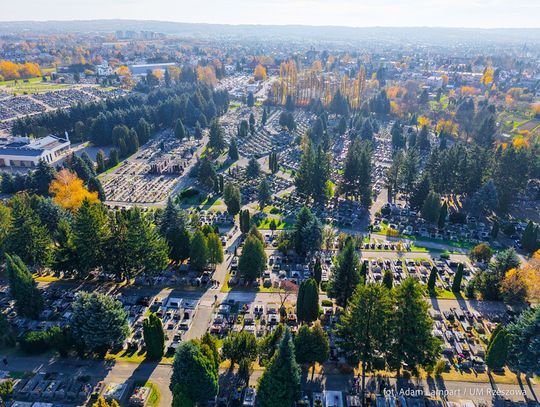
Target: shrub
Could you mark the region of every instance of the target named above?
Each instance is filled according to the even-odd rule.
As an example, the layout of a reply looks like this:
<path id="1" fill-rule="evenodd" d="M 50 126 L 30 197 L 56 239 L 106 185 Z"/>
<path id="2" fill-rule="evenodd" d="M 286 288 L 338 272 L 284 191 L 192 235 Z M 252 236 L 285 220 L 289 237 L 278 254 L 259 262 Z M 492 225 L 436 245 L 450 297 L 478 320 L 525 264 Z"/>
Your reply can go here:
<path id="1" fill-rule="evenodd" d="M 320 287 L 321 291 L 326 292 L 328 291 L 329 286 L 329 282 L 327 281 L 322 281 Z"/>
<path id="2" fill-rule="evenodd" d="M 332 307 L 333 305 L 333 301 L 326 299 L 324 300 L 322 300 L 322 306 L 327 307 Z"/>
<path id="3" fill-rule="evenodd" d="M 436 377 L 440 377 L 443 372 L 445 371 L 446 367 L 446 363 L 443 359 L 439 359 L 436 363 L 433 369 L 433 372 Z"/>
<path id="4" fill-rule="evenodd" d="M 23 352 L 30 354 L 38 354 L 43 353 L 47 351 L 51 348 L 51 336 L 49 331 L 29 331 L 21 338 L 20 342 L 20 346 Z"/>

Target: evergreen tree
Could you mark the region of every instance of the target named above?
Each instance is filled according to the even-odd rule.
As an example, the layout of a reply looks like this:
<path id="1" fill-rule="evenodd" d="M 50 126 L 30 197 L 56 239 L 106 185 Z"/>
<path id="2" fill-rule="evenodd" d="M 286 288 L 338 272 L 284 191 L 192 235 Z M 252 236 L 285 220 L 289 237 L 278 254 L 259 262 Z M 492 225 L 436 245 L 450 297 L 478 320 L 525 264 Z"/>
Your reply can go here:
<path id="1" fill-rule="evenodd" d="M 392 344 L 389 350 L 389 366 L 399 372 L 403 364 L 414 372 L 418 372 L 418 367 L 434 366 L 440 352 L 440 343 L 432 334 L 433 322 L 428 312 L 430 307 L 423 295 L 423 290 L 419 283 L 413 278 L 409 277 L 396 287 L 393 295 L 395 304 L 391 319 L 391 330 Z"/>
<path id="2" fill-rule="evenodd" d="M 387 269 L 388 270 L 385 270 L 383 275 L 382 284 L 384 286 L 388 289 L 391 290 L 393 286 L 393 275 L 391 270 Z"/>
<path id="3" fill-rule="evenodd" d="M 254 105 L 254 97 L 253 92 L 249 91 L 247 97 L 247 101 L 246 103 L 248 107 L 253 107 Z"/>
<path id="4" fill-rule="evenodd" d="M 165 336 L 161 319 L 154 313 L 150 313 L 147 318 L 143 321 L 143 334 L 147 355 L 147 359 L 152 360 L 159 360 L 164 356 Z"/>
<path id="5" fill-rule="evenodd" d="M 246 209 L 241 211 L 240 212 L 239 220 L 240 224 L 240 229 L 243 234 L 247 234 L 251 227 L 250 213 L 248 209 Z"/>
<path id="6" fill-rule="evenodd" d="M 208 262 L 208 255 L 207 240 L 204 234 L 201 230 L 197 230 L 194 234 L 190 246 L 190 267 L 195 270 L 203 270 L 206 266 Z"/>
<path id="7" fill-rule="evenodd" d="M 6 242 L 6 252 L 17 255 L 27 264 L 31 266 L 44 267 L 48 266 L 51 262 L 52 258 L 52 251 L 50 234 L 46 227 L 42 224 L 36 212 L 30 207 L 28 195 L 24 194 L 18 194 L 11 199 L 11 218 L 12 220 L 9 233 Z"/>
<path id="8" fill-rule="evenodd" d="M 271 194 L 270 187 L 266 179 L 265 177 L 259 185 L 258 190 L 258 199 L 259 207 L 262 209 L 270 202 L 271 198 Z"/>
<path id="9" fill-rule="evenodd" d="M 503 368 L 505 366 L 508 356 L 508 350 L 510 342 L 510 338 L 508 333 L 506 329 L 502 328 L 490 339 L 490 343 L 487 349 L 486 356 L 486 364 L 490 369 L 495 370 Z"/>
<path id="10" fill-rule="evenodd" d="M 446 221 L 448 214 L 448 208 L 446 200 L 441 207 L 439 211 L 438 222 L 438 229 L 440 230 L 444 229 Z"/>
<path id="11" fill-rule="evenodd" d="M 249 178 L 255 178 L 259 177 L 261 171 L 260 170 L 260 165 L 256 158 L 253 155 L 248 162 L 248 164 L 246 168 L 246 176 Z"/>
<path id="12" fill-rule="evenodd" d="M 88 184 L 88 190 L 91 192 L 97 192 L 99 200 L 103 202 L 104 201 L 106 200 L 106 197 L 104 189 L 100 181 L 97 177 L 93 177 L 89 179 Z"/>
<path id="13" fill-rule="evenodd" d="M 267 109 L 265 108 L 264 107 L 261 121 L 263 128 L 266 125 L 267 121 Z"/>
<path id="14" fill-rule="evenodd" d="M 462 262 L 458 266 L 456 273 L 454 276 L 452 286 L 452 291 L 456 293 L 459 293 L 461 289 L 461 285 L 463 277 L 463 271 L 464 267 Z"/>
<path id="15" fill-rule="evenodd" d="M 241 196 L 240 191 L 238 187 L 231 183 L 227 183 L 224 187 L 223 196 L 224 201 L 227 207 L 227 210 L 230 215 L 234 217 L 238 214 L 241 208 Z"/>
<path id="16" fill-rule="evenodd" d="M 136 130 L 138 137 L 139 143 L 140 145 L 144 145 L 150 138 L 151 134 L 151 125 L 143 118 L 142 118 L 138 121 Z"/>
<path id="17" fill-rule="evenodd" d="M 359 261 L 355 249 L 353 239 L 349 237 L 339 254 L 336 261 L 336 265 L 331 282 L 330 294 L 335 298 L 338 305 L 344 307 L 346 306 L 354 291 L 360 281 L 358 270 L 359 270 Z"/>
<path id="18" fill-rule="evenodd" d="M 84 350 L 104 355 L 106 351 L 114 347 L 122 344 L 130 332 L 126 313 L 123 308 L 121 303 L 110 296 L 95 292 L 91 293 L 80 291 L 73 303 L 73 313 L 71 323 L 72 334 L 76 341 Z"/>
<path id="19" fill-rule="evenodd" d="M 418 181 L 413 189 L 409 199 L 409 203 L 412 209 L 416 210 L 420 210 L 422 208 L 425 201 L 430 192 L 431 188 L 429 177 L 425 174 L 423 174 L 419 181 Z"/>
<path id="20" fill-rule="evenodd" d="M 507 362 L 509 367 L 514 370 L 529 375 L 540 375 L 540 305 L 528 309 L 522 313 L 516 321 L 508 325 L 507 330 L 510 337 L 510 344 L 508 350 L 508 358 Z"/>
<path id="21" fill-rule="evenodd" d="M 188 221 L 186 213 L 176 204 L 169 198 L 165 209 L 159 220 L 159 227 L 160 233 L 167 241 L 169 248 L 169 258 L 176 262 L 182 262 L 189 258 L 190 248 L 190 234 L 188 228 Z"/>
<path id="22" fill-rule="evenodd" d="M 97 153 L 96 156 L 96 164 L 97 162 L 96 171 L 97 173 L 101 173 L 105 171 L 106 167 L 105 162 L 105 156 L 103 150 L 100 149 Z"/>
<path id="23" fill-rule="evenodd" d="M 376 361 L 387 354 L 389 346 L 388 342 L 390 326 L 390 316 L 393 310 L 388 290 L 383 286 L 376 284 L 370 285 L 358 285 L 353 294 L 337 326 L 337 334 L 342 340 L 340 346 L 343 350 L 349 363 L 354 366 L 361 362 L 362 386 L 362 399 L 366 388 L 365 380 L 366 375 L 374 369 Z"/>
<path id="24" fill-rule="evenodd" d="M 314 274 L 314 278 L 319 286 L 322 280 L 322 266 L 321 261 L 319 257 L 317 257 L 315 262 L 313 274 Z"/>
<path id="25" fill-rule="evenodd" d="M 292 405 L 297 399 L 300 393 L 300 369 L 295 359 L 295 353 L 290 331 L 287 327 L 284 332 L 277 351 L 275 355 L 270 362 L 260 379 L 258 389 L 259 401 L 260 407 L 280 407 Z"/>
<path id="26" fill-rule="evenodd" d="M 531 253 L 537 250 L 539 245 L 538 244 L 538 227 L 534 225 L 533 221 L 529 221 L 522 235 L 521 239 L 521 243 L 523 247 L 527 252 Z"/>
<path id="27" fill-rule="evenodd" d="M 431 191 L 426 198 L 422 207 L 421 212 L 422 217 L 427 221 L 431 223 L 434 223 L 438 221 L 440 210 L 441 205 L 440 204 L 440 197 L 436 192 Z"/>
<path id="28" fill-rule="evenodd" d="M 197 176 L 198 182 L 208 189 L 213 188 L 216 183 L 217 179 L 217 174 L 212 164 L 208 158 L 205 157 L 200 160 L 199 165 L 198 172 Z"/>
<path id="29" fill-rule="evenodd" d="M 107 244 L 111 236 L 110 231 L 108 215 L 104 207 L 100 204 L 92 203 L 85 199 L 75 216 L 73 227 L 73 238 L 77 252 L 79 261 L 79 271 L 81 271 L 83 276 L 87 276 L 88 272 L 104 265 L 107 260 Z"/>
<path id="30" fill-rule="evenodd" d="M 235 137 L 231 137 L 230 143 L 229 146 L 228 157 L 233 161 L 237 161 L 239 158 L 238 148 L 237 146 L 236 139 Z"/>
<path id="31" fill-rule="evenodd" d="M 212 121 L 210 129 L 209 136 L 208 146 L 218 153 L 222 151 L 225 147 L 225 142 L 223 136 L 223 130 L 218 120 L 216 119 Z"/>
<path id="32" fill-rule="evenodd" d="M 490 235 L 492 238 L 493 239 L 497 239 L 499 232 L 499 227 L 500 229 L 499 223 L 496 219 L 493 223 L 492 228 L 490 234 Z"/>
<path id="33" fill-rule="evenodd" d="M 319 315 L 319 300 L 318 285 L 314 278 L 309 278 L 301 283 L 298 291 L 296 309 L 297 317 L 299 321 L 310 323 L 318 319 Z"/>
<path id="34" fill-rule="evenodd" d="M 54 253 L 54 259 L 52 267 L 54 271 L 67 271 L 72 272 L 77 268 L 78 262 L 78 254 L 75 247 L 73 231 L 69 222 L 65 219 L 61 219 L 58 223 L 58 226 L 55 235 L 55 239 L 57 243 L 57 246 Z"/>
<path id="35" fill-rule="evenodd" d="M 30 318 L 37 319 L 43 309 L 44 303 L 40 290 L 37 287 L 32 275 L 19 256 L 6 254 L 6 267 L 8 278 L 11 297 L 15 300 L 15 304 L 17 311 L 21 316 Z"/>
<path id="36" fill-rule="evenodd" d="M 241 277 L 245 279 L 246 282 L 250 283 L 261 277 L 262 274 L 266 266 L 267 258 L 264 249 L 263 243 L 255 236 L 249 236 L 246 240 L 239 259 L 238 270 Z"/>
<path id="37" fill-rule="evenodd" d="M 186 136 L 186 131 L 183 123 L 181 119 L 177 119 L 176 124 L 175 122 L 174 134 L 175 138 L 179 140 L 183 140 Z"/>
<path id="38" fill-rule="evenodd" d="M 54 168 L 46 162 L 40 158 L 36 169 L 32 176 L 33 180 L 34 187 L 37 193 L 45 196 L 49 194 L 49 186 L 52 181 L 56 176 L 56 172 Z"/>
<path id="39" fill-rule="evenodd" d="M 428 280 L 427 287 L 431 294 L 435 289 L 438 272 L 437 268 L 434 266 L 433 266 L 430 273 Z"/>
<path id="40" fill-rule="evenodd" d="M 114 148 L 110 150 L 109 154 L 108 163 L 108 167 L 111 168 L 116 166 L 119 162 L 119 153 L 117 149 Z"/>
<path id="41" fill-rule="evenodd" d="M 192 341 L 181 343 L 176 350 L 174 360 L 170 388 L 174 396 L 173 405 L 185 407 L 188 406 L 202 405 L 215 396 L 218 392 L 218 383 L 219 373 L 214 361 L 210 354 L 204 351 L 203 347 Z M 180 402 L 179 397 L 183 398 L 185 402 Z M 189 401 L 187 405 L 185 401 Z"/>

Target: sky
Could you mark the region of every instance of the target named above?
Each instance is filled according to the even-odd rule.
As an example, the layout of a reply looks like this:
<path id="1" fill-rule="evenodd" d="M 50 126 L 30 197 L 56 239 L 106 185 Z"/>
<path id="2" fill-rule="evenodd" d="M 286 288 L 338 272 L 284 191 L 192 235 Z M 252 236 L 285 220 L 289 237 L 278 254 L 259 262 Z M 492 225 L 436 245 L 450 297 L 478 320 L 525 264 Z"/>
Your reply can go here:
<path id="1" fill-rule="evenodd" d="M 540 0 L 205 0 L 199 1 L 185 0 L 25 0 L 24 6 L 15 1 L 0 0 L 0 21 L 45 20 L 131 19 L 202 23 L 283 25 L 288 24 L 351 26 L 355 27 L 398 26 L 478 27 L 483 28 L 512 27 L 525 27 L 540 28 Z"/>

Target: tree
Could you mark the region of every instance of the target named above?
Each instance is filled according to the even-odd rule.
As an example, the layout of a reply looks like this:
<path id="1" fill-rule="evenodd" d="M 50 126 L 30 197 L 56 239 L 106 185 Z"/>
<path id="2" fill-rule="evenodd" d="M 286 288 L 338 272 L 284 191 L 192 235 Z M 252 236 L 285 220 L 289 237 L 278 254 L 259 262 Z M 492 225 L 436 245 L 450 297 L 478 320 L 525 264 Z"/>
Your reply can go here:
<path id="1" fill-rule="evenodd" d="M 505 303 L 516 304 L 523 304 L 527 300 L 528 294 L 528 285 L 525 273 L 522 269 L 513 268 L 507 271 L 501 282 L 500 287 L 501 295 Z"/>
<path id="2" fill-rule="evenodd" d="M 522 235 L 521 239 L 521 243 L 524 249 L 529 253 L 531 253 L 537 250 L 539 246 L 538 237 L 538 227 L 534 225 L 533 221 L 529 221 Z"/>
<path id="3" fill-rule="evenodd" d="M 353 294 L 337 326 L 337 334 L 342 340 L 341 346 L 345 353 L 347 360 L 354 366 L 361 362 L 362 380 L 362 399 L 364 400 L 366 375 L 375 368 L 379 358 L 384 356 L 388 351 L 389 340 L 390 316 L 393 312 L 388 290 L 383 286 L 376 284 L 358 285 Z"/>
<path id="4" fill-rule="evenodd" d="M 223 246 L 219 236 L 217 233 L 210 233 L 207 237 L 208 261 L 211 264 L 216 265 L 222 263 L 224 259 Z"/>
<path id="5" fill-rule="evenodd" d="M 389 289 L 389 290 L 392 289 L 393 285 L 393 275 L 391 270 L 388 269 L 384 271 L 384 272 L 382 280 L 382 285 Z"/>
<path id="6" fill-rule="evenodd" d="M 510 339 L 509 335 L 506 329 L 502 328 L 490 339 L 490 343 L 487 349 L 486 356 L 486 364 L 490 369 L 494 370 L 503 368 L 506 362 L 508 355 L 508 350 Z"/>
<path id="7" fill-rule="evenodd" d="M 208 158 L 204 157 L 199 162 L 197 178 L 200 183 L 208 189 L 213 188 L 217 180 L 217 174 L 212 164 Z"/>
<path id="8" fill-rule="evenodd" d="M 258 202 L 261 209 L 262 209 L 269 203 L 272 196 L 270 188 L 268 181 L 267 181 L 265 177 L 259 185 L 258 190 Z"/>
<path id="9" fill-rule="evenodd" d="M 235 364 L 243 360 L 247 360 L 251 362 L 255 361 L 258 353 L 257 342 L 256 338 L 252 333 L 245 331 L 241 331 L 239 332 L 233 332 L 225 338 L 223 342 L 222 353 L 223 357 L 231 361 L 231 369 L 233 369 Z"/>
<path id="10" fill-rule="evenodd" d="M 122 344 L 129 334 L 130 330 L 127 320 L 127 315 L 120 302 L 109 296 L 96 292 L 88 293 L 81 290 L 73 303 L 73 313 L 71 323 L 71 328 L 75 339 L 84 350 L 97 353 L 103 356 L 107 350 Z"/>
<path id="11" fill-rule="evenodd" d="M 88 184 L 88 191 L 91 193 L 97 193 L 98 199 L 102 202 L 106 200 L 106 197 L 104 189 L 98 177 L 93 177 L 89 179 Z"/>
<path id="12" fill-rule="evenodd" d="M 246 103 L 248 107 L 253 107 L 254 105 L 254 97 L 253 92 L 249 91 L 247 97 L 247 101 Z"/>
<path id="13" fill-rule="evenodd" d="M 183 123 L 181 119 L 177 119 L 176 124 L 175 122 L 174 134 L 175 138 L 179 140 L 183 140 L 186 136 L 186 131 Z"/>
<path id="14" fill-rule="evenodd" d="M 540 306 L 536 306 L 528 309 L 522 313 L 516 321 L 508 325 L 507 330 L 510 337 L 510 342 L 508 350 L 508 358 L 507 363 L 510 368 L 516 371 L 531 375 L 540 375 Z"/>
<path id="15" fill-rule="evenodd" d="M 206 266 L 208 262 L 208 253 L 207 240 L 205 235 L 201 230 L 197 230 L 194 234 L 190 246 L 190 267 L 195 270 L 203 270 Z"/>
<path id="16" fill-rule="evenodd" d="M 477 261 L 487 263 L 489 262 L 493 254 L 493 252 L 491 248 L 485 243 L 480 243 L 472 248 L 469 254 L 469 256 L 473 261 Z"/>
<path id="17" fill-rule="evenodd" d="M 232 183 L 228 182 L 224 187 L 223 196 L 224 201 L 227 207 L 227 210 L 232 217 L 236 216 L 239 212 L 241 208 L 241 197 L 240 190 L 237 186 Z"/>
<path id="18" fill-rule="evenodd" d="M 239 155 L 238 150 L 236 139 L 235 137 L 231 137 L 229 147 L 228 156 L 232 161 L 236 161 L 239 159 Z"/>
<path id="19" fill-rule="evenodd" d="M 91 202 L 97 202 L 99 201 L 97 192 L 89 192 L 82 183 L 84 182 L 72 172 L 66 169 L 64 169 L 57 173 L 55 179 L 51 182 L 49 190 L 50 193 L 53 197 L 53 201 L 63 208 L 74 212 L 81 206 L 83 201 L 87 200 Z"/>
<path id="20" fill-rule="evenodd" d="M 93 203 L 88 200 L 84 200 L 75 215 L 73 227 L 73 239 L 78 254 L 79 262 L 78 270 L 82 272 L 84 276 L 90 271 L 105 264 L 107 259 L 107 246 L 110 239 L 111 233 L 109 225 L 109 219 L 105 208 L 100 203 Z"/>
<path id="21" fill-rule="evenodd" d="M 434 266 L 433 266 L 429 275 L 427 286 L 428 290 L 430 291 L 430 293 L 434 292 L 435 289 L 438 272 L 438 269 Z"/>
<path id="22" fill-rule="evenodd" d="M 96 402 L 92 404 L 92 407 L 119 407 L 119 405 L 118 403 L 114 398 L 109 405 L 107 402 L 103 396 L 99 396 Z"/>
<path id="23" fill-rule="evenodd" d="M 58 223 L 55 238 L 57 245 L 54 254 L 54 259 L 52 267 L 54 271 L 67 271 L 71 272 L 77 268 L 78 261 L 76 248 L 75 246 L 73 233 L 71 225 L 66 219 L 61 219 Z"/>
<path id="24" fill-rule="evenodd" d="M 181 343 L 176 350 L 173 365 L 173 371 L 171 379 L 170 388 L 173 393 L 174 397 L 173 405 L 183 406 L 194 405 L 197 403 L 204 404 L 218 393 L 218 371 L 212 358 L 209 354 L 203 351 L 202 347 L 193 341 Z M 178 396 L 184 397 L 193 404 L 179 403 Z"/>
<path id="25" fill-rule="evenodd" d="M 319 313 L 319 300 L 318 285 L 314 278 L 309 278 L 301 283 L 297 297 L 296 312 L 299 321 L 310 323 L 318 319 Z"/>
<path id="26" fill-rule="evenodd" d="M 40 290 L 37 287 L 32 275 L 19 256 L 6 254 L 6 269 L 7 271 L 11 297 L 15 300 L 15 305 L 18 313 L 22 316 L 34 319 L 38 319 L 39 315 L 43 309 L 44 303 Z"/>
<path id="27" fill-rule="evenodd" d="M 315 263 L 313 272 L 315 281 L 316 281 L 319 286 L 322 280 L 322 266 L 321 261 L 319 257 L 317 257 Z"/>
<path id="28" fill-rule="evenodd" d="M 461 285 L 463 277 L 463 273 L 464 267 L 462 262 L 458 266 L 456 273 L 454 276 L 452 286 L 452 291 L 455 293 L 459 293 L 461 289 Z"/>
<path id="29" fill-rule="evenodd" d="M 261 123 L 263 127 L 266 125 L 267 121 L 267 114 L 268 116 L 266 108 L 263 108 L 263 112 L 261 120 Z"/>
<path id="30" fill-rule="evenodd" d="M 30 207 L 28 194 L 22 193 L 15 196 L 10 200 L 11 208 L 11 223 L 5 245 L 5 251 L 9 253 L 18 255 L 22 261 L 30 266 L 45 267 L 51 264 L 52 258 L 51 238 L 48 230 L 42 223 L 34 210 Z"/>
<path id="31" fill-rule="evenodd" d="M 49 192 L 49 186 L 52 181 L 56 176 L 56 172 L 54 168 L 44 160 L 40 159 L 37 166 L 36 170 L 33 175 L 33 183 L 37 193 L 41 195 L 47 195 Z"/>
<path id="32" fill-rule="evenodd" d="M 211 124 L 210 128 L 208 146 L 217 152 L 221 152 L 225 147 L 225 142 L 223 136 L 223 131 L 217 119 L 214 119 Z"/>
<path id="33" fill-rule="evenodd" d="M 438 221 L 440 209 L 440 196 L 436 193 L 431 190 L 426 198 L 422 207 L 421 212 L 422 217 L 427 221 L 431 223 L 434 223 Z"/>
<path id="34" fill-rule="evenodd" d="M 110 150 L 109 154 L 108 163 L 108 167 L 111 168 L 116 166 L 119 162 L 119 154 L 117 149 L 114 148 Z"/>
<path id="35" fill-rule="evenodd" d="M 316 322 L 311 329 L 306 325 L 301 326 L 294 340 L 296 360 L 300 364 L 312 365 L 315 363 L 323 363 L 328 359 L 329 353 L 329 341 L 328 336 L 319 322 Z"/>
<path id="36" fill-rule="evenodd" d="M 490 266 L 497 275 L 502 278 L 506 272 L 512 269 L 520 267 L 520 260 L 514 248 L 510 248 L 505 250 L 504 250 L 497 253 L 492 263 Z"/>
<path id="37" fill-rule="evenodd" d="M 322 244 L 322 225 L 318 218 L 312 213 L 310 209 L 305 206 L 300 209 L 297 215 L 294 227 L 294 247 L 297 253 L 303 256 L 309 252 L 311 252 L 319 250 Z"/>
<path id="38" fill-rule="evenodd" d="M 448 208 L 446 200 L 441 207 L 439 212 L 438 221 L 438 229 L 440 230 L 444 229 L 446 221 L 448 214 Z"/>
<path id="39" fill-rule="evenodd" d="M 150 313 L 147 318 L 143 321 L 143 332 L 144 342 L 146 347 L 147 357 L 150 360 L 159 360 L 164 356 L 165 336 L 161 319 L 154 313 Z"/>
<path id="40" fill-rule="evenodd" d="M 256 158 L 253 155 L 248 162 L 248 164 L 246 168 L 246 176 L 249 178 L 255 178 L 259 177 L 261 171 L 260 169 L 260 165 Z"/>
<path id="41" fill-rule="evenodd" d="M 284 332 L 277 351 L 259 380 L 258 389 L 260 407 L 280 407 L 292 405 L 297 399 L 300 393 L 300 369 L 295 359 L 295 352 L 289 328 L 285 328 Z"/>
<path id="42" fill-rule="evenodd" d="M 247 209 L 240 211 L 239 219 L 240 227 L 240 231 L 244 234 L 248 233 L 248 230 L 249 232 L 251 226 L 250 213 L 248 209 Z"/>
<path id="43" fill-rule="evenodd" d="M 246 282 L 251 283 L 261 276 L 266 266 L 267 258 L 264 249 L 263 243 L 255 236 L 249 236 L 246 240 L 239 260 L 238 269 L 240 276 L 246 280 Z"/>
<path id="44" fill-rule="evenodd" d="M 169 258 L 177 262 L 182 262 L 189 258 L 190 250 L 190 234 L 188 228 L 188 221 L 186 213 L 171 199 L 169 199 L 165 209 L 159 220 L 159 229 L 160 233 L 167 241 L 169 248 Z"/>
<path id="45" fill-rule="evenodd" d="M 416 210 L 420 210 L 423 206 L 426 199 L 430 192 L 431 187 L 429 178 L 427 174 L 423 174 L 419 181 L 415 185 L 409 198 L 409 203 L 412 209 Z"/>
<path id="46" fill-rule="evenodd" d="M 358 272 L 359 268 L 359 261 L 355 249 L 354 243 L 352 238 L 348 237 L 346 241 L 345 245 L 338 255 L 334 272 L 332 276 L 330 291 L 331 296 L 336 299 L 336 303 L 340 306 L 345 307 L 350 299 L 360 280 Z"/>
<path id="47" fill-rule="evenodd" d="M 410 277 L 397 286 L 393 294 L 394 304 L 394 311 L 391 317 L 391 331 L 392 343 L 389 353 L 389 365 L 399 372 L 403 364 L 416 373 L 419 367 L 433 366 L 438 358 L 440 350 L 440 343 L 432 334 L 433 322 L 428 312 L 430 305 L 424 300 L 422 287 L 414 278 Z"/>
<path id="48" fill-rule="evenodd" d="M 137 274 L 143 272 L 150 274 L 162 271 L 168 265 L 168 249 L 166 241 L 160 235 L 148 216 L 147 216 L 138 208 L 133 208 L 117 216 L 117 221 L 121 226 L 125 226 L 125 234 L 123 239 L 118 237 L 122 233 L 116 233 L 111 236 L 113 250 L 116 256 L 111 263 L 114 265 L 113 269 L 120 278 L 131 278 Z"/>

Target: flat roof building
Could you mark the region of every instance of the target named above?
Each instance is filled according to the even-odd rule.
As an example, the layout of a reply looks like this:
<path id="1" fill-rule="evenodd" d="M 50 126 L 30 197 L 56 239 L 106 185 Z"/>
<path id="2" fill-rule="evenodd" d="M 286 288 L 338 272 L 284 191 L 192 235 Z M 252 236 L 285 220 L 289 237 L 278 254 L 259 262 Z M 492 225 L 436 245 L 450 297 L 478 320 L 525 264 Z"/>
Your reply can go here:
<path id="1" fill-rule="evenodd" d="M 69 139 L 60 138 L 55 136 L 50 135 L 39 139 L 30 141 L 29 139 L 21 141 L 17 141 L 0 146 L 0 167 L 14 167 L 33 168 L 42 160 L 48 163 L 52 163 L 65 154 L 70 149 L 70 143 Z"/>

